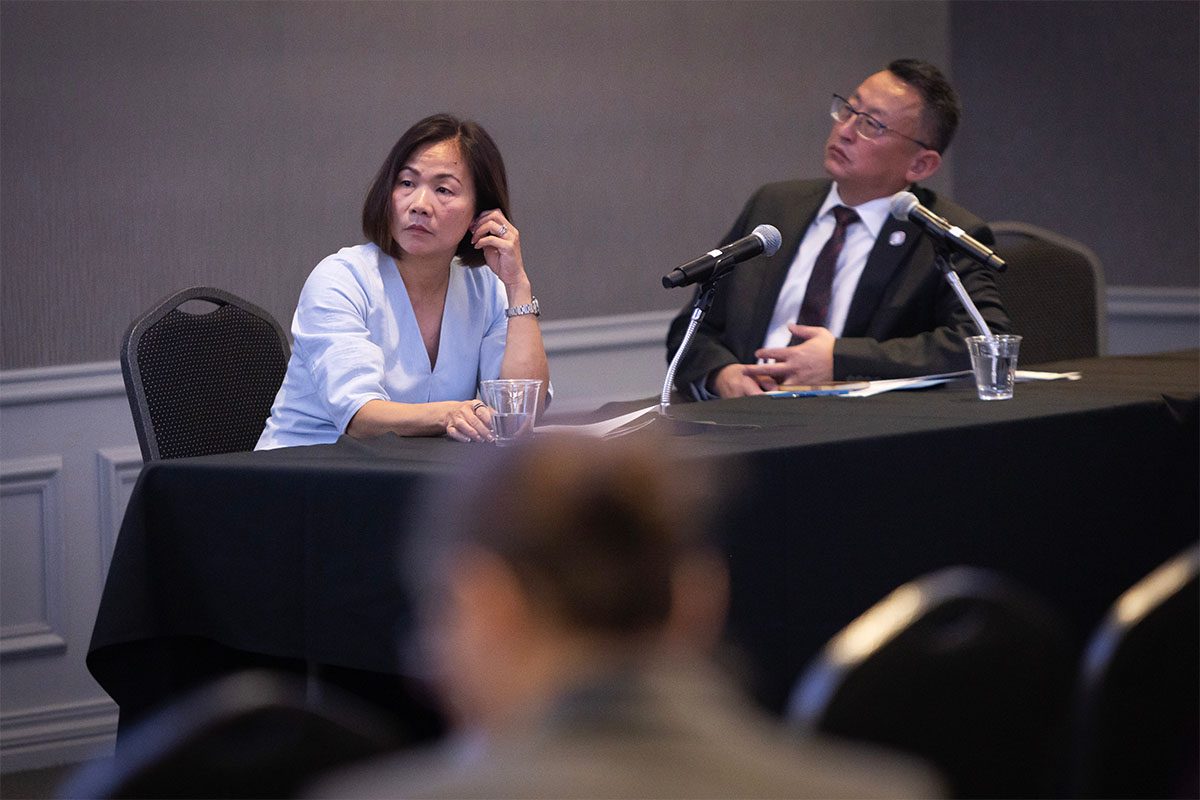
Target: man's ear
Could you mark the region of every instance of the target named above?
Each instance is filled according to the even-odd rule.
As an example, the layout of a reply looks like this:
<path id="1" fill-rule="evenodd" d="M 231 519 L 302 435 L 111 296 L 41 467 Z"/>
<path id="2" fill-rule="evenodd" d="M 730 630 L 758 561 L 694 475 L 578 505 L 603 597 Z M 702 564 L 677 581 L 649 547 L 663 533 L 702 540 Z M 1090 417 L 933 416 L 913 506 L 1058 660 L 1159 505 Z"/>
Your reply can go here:
<path id="1" fill-rule="evenodd" d="M 429 630 L 436 683 L 454 725 L 487 727 L 510 712 L 515 697 L 522 696 L 517 686 L 522 679 L 518 668 L 530 634 L 527 621 L 528 604 L 512 571 L 501 558 L 480 549 L 468 548 L 455 553 L 444 574 L 444 596 L 440 610 L 434 612 L 438 620 Z"/>
<path id="2" fill-rule="evenodd" d="M 510 638 L 518 634 L 529 621 L 530 610 L 528 601 L 513 570 L 499 557 L 482 550 L 464 550 L 456 559 L 456 563 L 450 566 L 449 585 L 458 608 L 471 625 L 471 629 L 481 636 Z"/>
<path id="3" fill-rule="evenodd" d="M 729 600 L 729 576 L 723 555 L 715 551 L 691 553 L 682 559 L 675 569 L 672 579 L 672 605 L 666 631 L 666 643 L 693 652 L 706 652 L 712 650 L 719 642 L 725 623 Z"/>
<path id="4" fill-rule="evenodd" d="M 905 177 L 910 184 L 919 182 L 928 178 L 938 171 L 942 163 L 942 156 L 934 150 L 922 149 L 910 162 Z"/>

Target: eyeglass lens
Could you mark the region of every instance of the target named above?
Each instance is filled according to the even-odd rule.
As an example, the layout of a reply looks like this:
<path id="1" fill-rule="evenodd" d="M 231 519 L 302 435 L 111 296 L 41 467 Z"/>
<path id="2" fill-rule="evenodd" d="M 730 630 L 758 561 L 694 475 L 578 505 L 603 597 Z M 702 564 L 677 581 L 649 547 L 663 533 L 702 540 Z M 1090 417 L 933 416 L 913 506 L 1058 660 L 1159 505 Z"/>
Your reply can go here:
<path id="1" fill-rule="evenodd" d="M 845 99 L 835 95 L 832 102 L 831 111 L 831 116 L 834 120 L 843 123 L 849 120 L 851 116 L 855 116 L 855 131 L 864 138 L 877 138 L 884 129 L 882 125 L 867 115 L 854 109 Z"/>

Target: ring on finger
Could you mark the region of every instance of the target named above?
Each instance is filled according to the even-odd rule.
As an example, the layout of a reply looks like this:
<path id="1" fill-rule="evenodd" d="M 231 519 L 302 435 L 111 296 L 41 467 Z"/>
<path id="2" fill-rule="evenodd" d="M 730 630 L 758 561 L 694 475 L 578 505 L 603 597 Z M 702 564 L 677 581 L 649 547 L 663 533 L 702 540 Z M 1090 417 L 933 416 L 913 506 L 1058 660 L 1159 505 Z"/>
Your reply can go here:
<path id="1" fill-rule="evenodd" d="M 481 402 L 476 402 L 472 407 L 472 412 L 478 412 L 479 409 L 485 407 L 485 403 Z"/>
<path id="2" fill-rule="evenodd" d="M 507 224 L 503 224 L 500 228 L 497 233 L 498 236 L 502 236 L 506 234 L 508 230 Z"/>

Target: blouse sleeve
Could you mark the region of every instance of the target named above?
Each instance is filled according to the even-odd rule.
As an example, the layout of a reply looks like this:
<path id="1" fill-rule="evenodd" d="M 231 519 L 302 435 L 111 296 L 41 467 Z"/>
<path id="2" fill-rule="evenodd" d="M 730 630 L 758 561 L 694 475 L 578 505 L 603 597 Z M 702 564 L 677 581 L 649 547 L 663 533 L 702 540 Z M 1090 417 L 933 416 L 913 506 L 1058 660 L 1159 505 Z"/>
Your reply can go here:
<path id="1" fill-rule="evenodd" d="M 361 277 L 335 256 L 323 260 L 308 278 L 301 293 L 293 323 L 294 348 L 300 352 L 316 389 L 317 399 L 339 430 L 344 432 L 352 418 L 362 406 L 372 399 L 388 400 L 383 384 L 384 358 L 382 350 L 367 325 L 370 300 L 369 288 Z"/>
<path id="2" fill-rule="evenodd" d="M 490 315 L 489 323 L 480 346 L 479 381 L 499 378 L 506 345 L 507 326 L 506 307 L 506 296 L 502 284 L 497 280 L 494 285 L 488 308 Z"/>

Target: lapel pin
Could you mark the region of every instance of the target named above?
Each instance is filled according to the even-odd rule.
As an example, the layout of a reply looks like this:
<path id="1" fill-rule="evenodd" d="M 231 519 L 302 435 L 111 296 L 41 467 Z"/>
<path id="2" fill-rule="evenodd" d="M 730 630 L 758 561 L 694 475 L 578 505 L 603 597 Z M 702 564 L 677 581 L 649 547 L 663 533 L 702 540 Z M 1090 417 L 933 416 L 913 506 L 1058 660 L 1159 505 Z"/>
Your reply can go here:
<path id="1" fill-rule="evenodd" d="M 906 239 L 906 233 L 903 231 L 894 231 L 890 234 L 889 241 L 889 245 L 894 246 L 898 246 L 904 243 Z"/>

